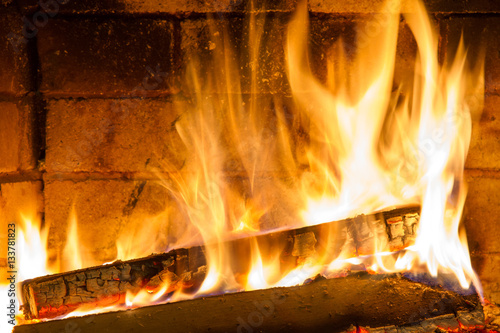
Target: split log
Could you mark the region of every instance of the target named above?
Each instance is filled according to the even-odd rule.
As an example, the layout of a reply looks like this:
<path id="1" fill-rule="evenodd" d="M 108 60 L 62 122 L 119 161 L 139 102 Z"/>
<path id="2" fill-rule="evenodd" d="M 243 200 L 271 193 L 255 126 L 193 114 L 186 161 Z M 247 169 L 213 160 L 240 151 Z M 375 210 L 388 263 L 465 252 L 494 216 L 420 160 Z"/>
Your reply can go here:
<path id="1" fill-rule="evenodd" d="M 472 311 L 459 311 L 454 314 L 450 314 L 434 317 L 415 323 L 408 324 L 403 326 L 396 326 L 394 325 L 374 328 L 370 327 L 351 327 L 343 333 L 352 333 L 356 332 L 373 333 L 437 333 L 442 332 L 471 333 L 490 332 L 486 328 L 486 323 L 485 314 L 482 306 L 479 306 Z"/>
<path id="2" fill-rule="evenodd" d="M 98 307 L 123 304 L 128 291 L 135 293 L 142 289 L 153 292 L 163 285 L 168 285 L 167 293 L 180 289 L 186 292 L 195 292 L 204 280 L 206 265 L 205 248 L 200 245 L 186 249 L 176 249 L 164 254 L 157 254 L 144 258 L 126 261 L 118 261 L 106 265 L 32 279 L 22 282 L 23 312 L 26 319 L 52 318 L 66 314 L 83 305 Z M 410 245 L 418 221 L 419 207 L 409 207 L 352 218 L 298 229 L 281 231 L 262 235 L 252 238 L 243 238 L 224 243 L 221 247 L 236 254 L 232 267 L 236 274 L 247 272 L 250 264 L 249 254 L 252 242 L 257 242 L 263 258 L 268 254 L 280 253 L 280 270 L 287 272 L 308 260 L 314 260 L 315 256 L 327 254 L 332 260 L 342 254 L 344 258 L 375 253 L 375 251 L 399 250 L 406 245 Z"/>
<path id="3" fill-rule="evenodd" d="M 343 278 L 325 279 L 317 279 L 311 283 L 296 287 L 278 288 L 235 293 L 144 307 L 131 310 L 112 312 L 18 326 L 14 327 L 14 333 L 45 333 L 75 331 L 83 333 L 106 332 L 110 333 L 193 332 L 339 332 L 347 330 L 352 324 L 364 327 L 381 327 L 394 325 L 398 326 L 418 322 L 433 317 L 471 312 L 481 307 L 478 295 L 463 296 L 439 287 L 432 287 L 407 279 L 400 274 L 380 275 L 371 275 L 363 271 Z M 419 332 L 425 332 L 421 326 Z"/>

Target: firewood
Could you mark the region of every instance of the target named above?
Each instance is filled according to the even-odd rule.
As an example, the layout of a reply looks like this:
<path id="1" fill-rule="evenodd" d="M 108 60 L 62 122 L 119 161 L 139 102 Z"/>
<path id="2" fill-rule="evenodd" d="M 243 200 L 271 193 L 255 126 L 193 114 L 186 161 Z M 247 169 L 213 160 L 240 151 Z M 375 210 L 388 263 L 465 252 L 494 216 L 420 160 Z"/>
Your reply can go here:
<path id="1" fill-rule="evenodd" d="M 164 254 L 155 254 L 145 258 L 123 261 L 117 261 L 110 264 L 32 279 L 22 282 L 23 312 L 26 319 L 52 318 L 66 314 L 85 304 L 100 308 L 112 304 L 123 304 L 127 291 L 136 293 L 142 289 L 152 292 L 158 291 L 162 285 L 168 285 L 167 293 L 180 289 L 194 291 L 200 286 L 204 279 L 206 267 L 205 249 L 202 245 L 185 249 L 176 249 Z M 399 245 L 394 247 L 391 242 L 400 241 L 405 244 L 406 230 L 413 230 L 413 224 L 418 223 L 419 207 L 410 207 L 368 215 L 361 215 L 354 218 L 291 230 L 282 231 L 261 235 L 254 238 L 244 238 L 233 240 L 223 244 L 224 248 L 236 253 L 238 260 L 234 264 L 234 271 L 243 273 L 248 271 L 251 240 L 257 241 L 263 259 L 267 254 L 280 253 L 280 267 L 282 271 L 288 271 L 309 260 L 314 260 L 317 253 L 326 253 L 333 259 L 343 252 L 344 257 L 370 254 L 377 250 L 393 250 L 400 249 Z M 386 222 L 399 218 L 398 223 L 408 220 L 407 226 L 394 232 L 391 224 Z"/>
<path id="2" fill-rule="evenodd" d="M 399 274 L 381 275 L 373 275 L 363 272 L 341 278 L 327 279 L 317 279 L 308 284 L 292 287 L 240 292 L 144 307 L 131 310 L 125 310 L 18 326 L 14 327 L 14 333 L 40 333 L 65 332 L 69 329 L 83 333 L 105 332 L 109 333 L 202 332 L 343 332 L 352 325 L 367 327 L 397 326 L 419 322 L 428 318 L 449 315 L 441 318 L 438 323 L 451 319 L 455 313 L 461 314 L 481 309 L 480 299 L 476 294 L 465 296 L 437 287 L 432 287 L 407 279 Z M 418 332 L 425 332 L 420 325 Z M 430 327 L 429 323 L 423 322 Z"/>

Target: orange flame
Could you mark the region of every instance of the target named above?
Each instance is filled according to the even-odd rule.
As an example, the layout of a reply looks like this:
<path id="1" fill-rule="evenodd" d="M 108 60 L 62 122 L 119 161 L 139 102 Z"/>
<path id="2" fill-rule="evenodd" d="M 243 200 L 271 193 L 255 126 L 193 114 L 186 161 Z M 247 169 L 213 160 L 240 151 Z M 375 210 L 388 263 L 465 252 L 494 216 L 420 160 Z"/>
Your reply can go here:
<path id="1" fill-rule="evenodd" d="M 297 285 L 318 274 L 339 275 L 347 266 L 364 264 L 372 273 L 427 269 L 435 277 L 439 272 L 454 273 L 463 288 L 469 288 L 471 280 L 479 291 L 480 284 L 472 268 L 464 233 L 459 226 L 466 194 L 463 171 L 470 138 L 471 113 L 481 109 L 483 88 L 482 62 L 472 69 L 467 66 L 466 53 L 461 43 L 451 64 L 440 65 L 438 61 L 438 39 L 422 4 L 415 1 L 404 17 L 417 42 L 418 50 L 413 83 L 393 87 L 400 14 L 400 1 L 390 0 L 361 31 L 372 23 L 380 29 L 368 39 L 358 39 L 356 57 L 348 57 L 340 40 L 329 53 L 326 84 L 313 75 L 309 60 L 307 3 L 303 0 L 289 24 L 285 48 L 288 77 L 296 113 L 291 121 L 282 99 L 274 96 L 264 103 L 256 97 L 262 81 L 272 79 L 260 77 L 259 48 L 264 32 L 264 19 L 251 10 L 248 35 L 251 90 L 248 97 L 243 96 L 240 81 L 244 70 L 234 61 L 237 57 L 229 42 L 228 33 L 211 28 L 213 54 L 211 71 L 203 73 L 201 64 L 195 59 L 188 69 L 189 100 L 177 99 L 176 106 L 184 111 L 174 126 L 190 153 L 182 171 L 162 180 L 163 186 L 168 189 L 176 205 L 173 209 L 185 218 L 184 231 L 170 247 L 205 244 L 206 276 L 199 290 L 193 295 L 179 291 L 170 296 L 170 301 L 219 292 Z M 374 256 L 357 253 L 353 245 L 346 242 L 339 251 L 332 245 L 340 240 L 341 228 L 333 225 L 325 236 L 323 248 L 300 260 L 298 267 L 284 269 L 280 262 L 281 248 L 263 249 L 255 238 L 250 238 L 246 254 L 234 253 L 225 241 L 234 237 L 253 236 L 271 229 L 298 227 L 323 223 L 409 204 L 420 204 L 422 208 L 415 244 L 398 254 L 393 253 L 380 235 L 386 230 L 372 230 Z M 117 245 L 120 260 L 148 255 L 159 244 L 148 242 L 158 223 L 167 219 L 169 211 L 152 220 L 153 230 L 149 227 L 122 236 Z M 127 294 L 124 303 L 129 307 L 158 302 L 171 288 L 167 281 L 156 289 Z M 65 260 L 70 260 L 76 269 L 81 266 L 76 228 L 76 217 L 72 217 Z M 46 246 L 33 235 L 26 244 L 37 248 L 37 255 L 44 255 Z M 307 140 L 297 142 L 296 127 L 307 131 Z M 279 225 L 269 224 L 277 210 L 284 217 Z M 38 266 L 35 272 L 25 273 L 30 277 L 48 274 Z M 36 268 L 25 254 L 23 262 L 31 268 Z M 244 185 L 238 185 L 231 178 L 246 179 Z M 47 258 L 38 258 L 33 262 L 44 263 Z M 233 261 L 241 261 L 237 270 Z M 31 233 L 29 223 L 24 230 Z M 249 266 L 242 273 L 240 266 Z"/>
<path id="2" fill-rule="evenodd" d="M 305 9 L 298 12 L 290 25 L 288 39 L 289 78 L 294 95 L 316 125 L 311 136 L 317 139 L 326 159 L 320 159 L 311 151 L 311 175 L 314 184 L 325 184 L 316 194 L 307 189 L 302 192 L 309 196 L 304 218 L 311 225 L 396 205 L 418 202 L 423 207 L 415 245 L 393 264 L 388 256 L 377 255 L 378 265 L 372 264 L 389 271 L 418 269 L 417 262 L 425 263 L 430 273 L 435 277 L 439 270 L 454 272 L 463 288 L 468 288 L 472 279 L 479 290 L 480 285 L 472 268 L 464 234 L 459 234 L 459 225 L 466 193 L 463 177 L 463 171 L 470 138 L 470 108 L 480 109 L 482 102 L 482 63 L 469 73 L 466 69 L 466 54 L 461 44 L 451 65 L 447 68 L 438 64 L 438 40 L 421 2 L 415 2 L 412 12 L 405 14 L 405 18 L 417 41 L 418 51 L 413 88 L 400 87 L 396 97 L 392 90 L 399 15 L 395 1 L 390 1 L 375 22 L 383 23 L 382 31 L 359 50 L 353 66 L 345 62 L 342 52 L 338 52 L 339 63 L 350 71 L 346 76 L 356 78 L 355 86 L 345 85 L 345 69 L 340 77 L 332 69 L 334 89 L 328 89 L 315 78 L 307 64 L 307 17 Z M 325 161 L 334 160 L 334 172 Z M 381 138 L 388 138 L 388 145 L 381 144 Z M 472 104 L 467 95 L 472 93 L 475 99 Z M 394 125 L 387 124 L 388 117 Z M 404 98 L 398 104 L 396 98 Z"/>

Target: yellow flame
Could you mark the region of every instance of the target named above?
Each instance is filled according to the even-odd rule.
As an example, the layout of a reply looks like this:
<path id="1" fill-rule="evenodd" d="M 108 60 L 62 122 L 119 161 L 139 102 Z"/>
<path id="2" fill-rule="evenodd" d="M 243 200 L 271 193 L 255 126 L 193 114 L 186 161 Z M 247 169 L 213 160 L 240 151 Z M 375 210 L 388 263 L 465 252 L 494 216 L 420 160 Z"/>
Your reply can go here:
<path id="1" fill-rule="evenodd" d="M 347 52 L 341 39 L 327 52 L 325 80 L 319 80 L 310 62 L 307 3 L 303 0 L 289 23 L 284 48 L 292 100 L 279 96 L 257 97 L 264 83 L 272 82 L 274 77 L 263 77 L 262 68 L 276 59 L 262 58 L 260 45 L 265 42 L 265 18 L 252 10 L 248 20 L 247 68 L 238 63 L 239 54 L 230 43 L 229 33 L 210 25 L 212 55 L 206 59 L 193 59 L 187 71 L 186 86 L 188 93 L 175 99 L 175 106 L 182 111 L 174 126 L 189 154 L 180 172 L 171 173 L 160 182 L 170 193 L 173 204 L 156 217 L 146 219 L 140 228 L 124 233 L 117 243 L 118 259 L 129 259 L 146 255 L 158 249 L 203 244 L 207 263 L 205 279 L 196 294 L 177 291 L 169 301 L 220 292 L 298 285 L 320 273 L 334 276 L 346 268 L 363 264 L 370 272 L 390 272 L 425 269 L 434 276 L 442 272 L 455 274 L 464 289 L 473 281 L 477 289 L 481 287 L 472 268 L 464 233 L 459 226 L 466 194 L 463 171 L 470 138 L 471 113 L 481 109 L 483 89 L 482 62 L 470 69 L 464 48 L 461 43 L 453 59 L 442 66 L 438 60 L 438 38 L 421 2 L 411 1 L 411 12 L 404 13 L 404 18 L 415 38 L 418 49 L 412 80 L 394 83 L 400 14 L 400 1 L 390 0 L 366 23 L 357 28 L 356 52 Z M 400 253 L 391 252 L 384 227 L 370 229 L 370 249 L 357 249 L 341 225 L 332 225 L 322 233 L 321 245 L 307 257 L 300 257 L 288 266 L 281 262 L 282 246 L 263 246 L 253 237 L 272 229 L 293 228 L 333 221 L 410 204 L 419 204 L 422 208 L 416 239 L 413 245 Z M 157 302 L 170 291 L 168 283 L 155 290 L 127 294 L 125 304 L 130 307 Z M 73 210 L 65 259 L 80 267 L 76 217 Z M 167 244 L 160 231 L 164 222 L 179 224 L 176 243 Z M 245 250 L 234 251 L 227 240 L 250 236 Z M 30 246 L 44 249 L 34 234 L 28 237 Z M 250 79 L 250 93 L 243 94 L 242 77 Z M 40 267 L 30 267 L 36 270 L 26 274 L 31 277 L 42 275 Z M 168 221 L 174 210 L 178 219 Z M 274 216 L 281 216 L 282 220 L 272 223 Z M 172 170 L 173 166 L 165 165 L 165 170 Z M 25 230 L 31 234 L 29 223 Z"/>
<path id="2" fill-rule="evenodd" d="M 127 307 L 135 307 L 153 304 L 162 296 L 163 296 L 168 289 L 168 284 L 165 284 L 158 290 L 154 292 L 145 290 L 141 290 L 137 293 L 133 293 L 129 291 L 126 294 L 126 298 L 125 303 Z"/>
<path id="3" fill-rule="evenodd" d="M 17 261 L 19 269 L 19 276 L 20 280 L 26 280 L 54 273 L 47 266 L 48 261 L 46 248 L 48 237 L 48 228 L 41 228 L 41 222 L 39 219 L 21 214 L 21 218 L 22 224 L 19 229 L 18 240 L 18 258 L 23 258 Z"/>
<path id="4" fill-rule="evenodd" d="M 268 254 L 264 260 L 263 258 L 257 240 L 253 237 L 250 241 L 251 250 L 250 251 L 251 256 L 250 263 L 250 267 L 248 271 L 246 284 L 244 289 L 249 291 L 251 290 L 264 289 L 275 284 L 280 278 L 280 260 L 278 251 Z"/>
<path id="5" fill-rule="evenodd" d="M 289 25 L 287 44 L 288 71 L 290 83 L 294 97 L 311 122 L 309 133 L 311 144 L 308 153 L 309 171 L 303 178 L 303 191 L 307 205 L 303 215 L 308 224 L 316 224 L 374 211 L 387 207 L 407 203 L 411 198 L 394 196 L 399 184 L 393 182 L 394 176 L 386 166 L 386 162 L 380 154 L 379 145 L 384 123 L 390 111 L 399 20 L 399 12 L 392 1 L 365 26 L 375 23 L 380 26 L 381 32 L 367 41 L 363 41 L 358 37 L 358 51 L 351 64 L 346 60 L 340 40 L 333 50 L 329 75 L 330 88 L 321 83 L 312 72 L 308 59 L 308 20 L 305 1 Z M 361 26 L 358 31 L 363 31 L 368 28 Z M 352 78 L 353 82 L 346 83 L 348 78 Z"/>
<path id="6" fill-rule="evenodd" d="M 77 219 L 76 212 L 74 206 L 73 206 L 70 213 L 68 231 L 66 243 L 63 252 L 62 260 L 63 266 L 65 271 L 80 269 L 84 267 L 83 262 L 82 255 L 82 251 L 79 243 Z"/>
<path id="7" fill-rule="evenodd" d="M 413 89 L 400 86 L 397 97 L 404 97 L 403 102 L 395 103 L 392 89 L 399 15 L 395 1 L 389 1 L 374 22 L 383 27 L 378 35 L 362 44 L 358 41 L 358 51 L 353 65 L 344 62 L 344 55 L 339 51 L 340 66 L 348 68 L 347 77 L 355 77 L 355 85 L 345 85 L 345 69 L 340 78 L 331 70 L 334 89 L 329 89 L 316 79 L 309 67 L 307 50 L 307 15 L 305 9 L 297 13 L 290 25 L 287 45 L 290 83 L 295 97 L 315 125 L 310 132 L 311 138 L 315 138 L 322 153 L 309 152 L 311 170 L 304 192 L 309 196 L 304 218 L 311 225 L 396 205 L 415 202 L 423 205 L 416 244 L 395 262 L 391 258 L 380 253 L 374 258 L 379 264 L 375 266 L 390 271 L 417 269 L 417 261 L 425 263 L 431 275 L 436 276 L 439 269 L 455 273 L 463 287 L 467 289 L 472 279 L 480 287 L 472 268 L 464 236 L 459 237 L 459 227 L 466 191 L 463 181 L 463 169 L 470 138 L 470 116 L 466 93 L 473 92 L 476 97 L 473 107 L 480 107 L 482 90 L 481 65 L 471 72 L 465 70 L 465 53 L 461 44 L 449 69 L 438 64 L 438 40 L 421 2 L 415 2 L 414 11 L 405 14 L 405 18 L 416 39 L 418 50 Z M 388 145 L 381 145 L 381 137 L 388 137 Z M 389 127 L 388 117 L 394 125 Z M 398 170 L 410 170 L 404 174 Z M 324 185 L 318 189 L 315 184 Z"/>
<path id="8" fill-rule="evenodd" d="M 4 285 L 7 281 L 6 277 L 2 273 L 2 279 L 0 288 L 3 304 L 9 304 L 12 298 L 8 294 L 14 292 L 16 297 L 16 306 L 22 305 L 23 301 L 21 297 L 21 286 L 20 282 L 25 280 L 56 273 L 56 272 L 49 267 L 49 261 L 47 255 L 48 227 L 42 227 L 42 221 L 38 213 L 38 208 L 35 204 L 31 209 L 32 210 L 21 213 L 18 220 L 8 222 L 15 224 L 16 234 L 14 238 L 15 242 L 15 259 L 13 269 L 7 269 L 7 276 L 15 275 L 15 281 L 16 287 L 12 289 L 9 285 Z M 0 326 L 4 332 L 12 331 L 12 325 L 5 320 Z M 16 320 L 17 324 L 24 322 L 24 319 L 16 307 Z"/>

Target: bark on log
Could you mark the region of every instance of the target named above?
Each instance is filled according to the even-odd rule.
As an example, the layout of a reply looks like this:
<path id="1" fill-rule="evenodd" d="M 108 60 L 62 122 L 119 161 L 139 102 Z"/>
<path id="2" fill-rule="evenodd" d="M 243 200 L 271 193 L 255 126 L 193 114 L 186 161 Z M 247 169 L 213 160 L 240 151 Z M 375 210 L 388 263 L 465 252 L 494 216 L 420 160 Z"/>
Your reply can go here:
<path id="1" fill-rule="evenodd" d="M 204 247 L 198 246 L 187 249 L 176 249 L 164 254 L 157 254 L 144 258 L 124 262 L 118 261 L 111 264 L 38 278 L 22 282 L 23 312 L 26 319 L 52 318 L 66 314 L 84 304 L 100 307 L 124 303 L 124 298 L 127 291 L 136 292 L 144 288 L 154 292 L 164 281 L 169 283 L 169 292 L 181 288 L 195 291 L 204 280 L 206 262 Z M 263 257 L 268 253 L 275 253 L 276 249 L 281 252 L 280 266 L 283 271 L 287 271 L 320 253 L 329 255 L 333 260 L 341 253 L 347 257 L 373 253 L 376 245 L 379 250 L 396 250 L 411 244 L 411 238 L 418 222 L 419 207 L 409 207 L 367 215 L 361 215 L 354 218 L 291 230 L 287 230 L 258 236 L 254 238 L 244 238 L 224 243 L 233 253 L 240 253 L 238 262 L 233 263 L 235 272 L 248 272 L 249 258 L 251 241 L 257 241 Z"/>
<path id="2" fill-rule="evenodd" d="M 365 272 L 353 274 L 345 278 L 319 279 L 303 286 L 250 291 L 144 307 L 132 310 L 121 311 L 57 320 L 34 324 L 16 326 L 13 333 L 39 333 L 77 331 L 83 333 L 105 332 L 110 333 L 195 332 L 342 332 L 349 328 L 352 324 L 365 327 L 378 327 L 413 323 L 441 315 L 473 311 L 481 306 L 477 295 L 462 296 L 453 292 L 411 281 L 398 274 L 384 275 L 372 275 Z"/>

